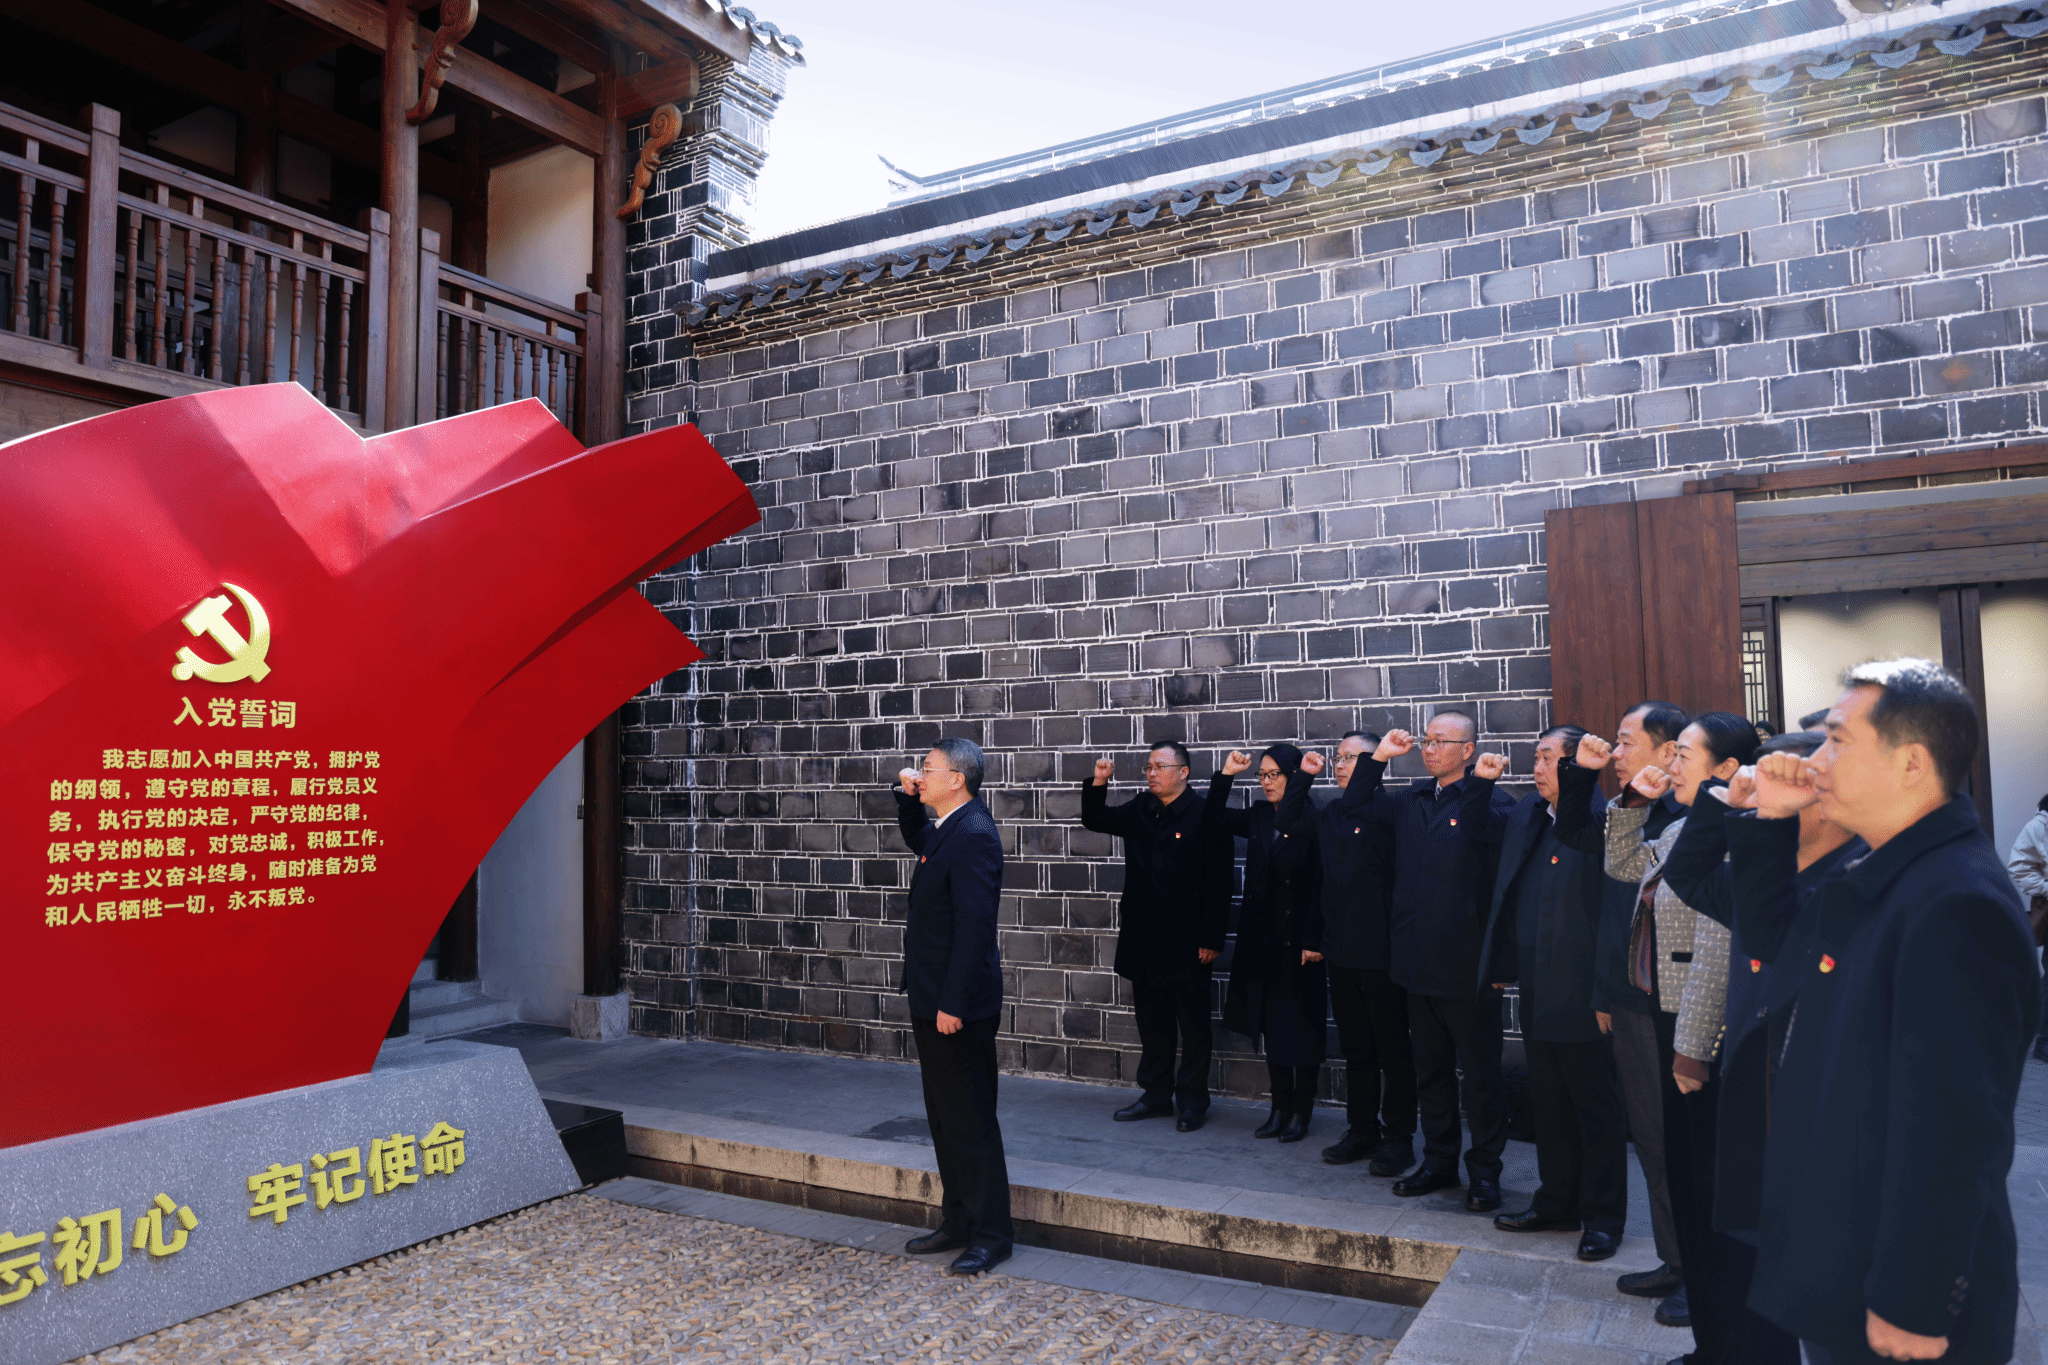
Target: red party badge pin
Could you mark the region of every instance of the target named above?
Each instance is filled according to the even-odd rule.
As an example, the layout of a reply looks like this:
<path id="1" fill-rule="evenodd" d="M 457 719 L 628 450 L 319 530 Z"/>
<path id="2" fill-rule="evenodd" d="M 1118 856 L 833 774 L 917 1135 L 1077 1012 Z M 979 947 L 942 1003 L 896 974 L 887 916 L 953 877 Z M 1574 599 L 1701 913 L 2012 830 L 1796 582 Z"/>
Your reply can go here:
<path id="1" fill-rule="evenodd" d="M 1756 959 L 1751 959 L 1749 964 L 1752 972 L 1756 973 L 1760 972 L 1762 964 L 1760 960 Z"/>
<path id="2" fill-rule="evenodd" d="M 1823 955 L 1820 960 L 1819 968 L 1822 973 L 1830 973 L 1835 969 L 1836 963 L 1835 959 L 1828 955 Z"/>

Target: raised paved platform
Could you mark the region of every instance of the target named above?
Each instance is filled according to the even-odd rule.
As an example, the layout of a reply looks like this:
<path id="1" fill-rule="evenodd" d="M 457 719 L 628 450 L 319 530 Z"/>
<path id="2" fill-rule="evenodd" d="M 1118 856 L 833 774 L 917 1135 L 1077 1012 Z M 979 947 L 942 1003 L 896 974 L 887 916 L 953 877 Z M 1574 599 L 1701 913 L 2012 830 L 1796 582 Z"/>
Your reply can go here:
<path id="1" fill-rule="evenodd" d="M 1572 1235 L 1508 1235 L 1463 1209 L 1461 1191 L 1404 1201 L 1359 1166 L 1328 1167 L 1317 1152 L 1343 1130 L 1341 1111 L 1320 1111 L 1309 1141 L 1284 1147 L 1250 1138 L 1264 1106 L 1220 1099 L 1202 1132 L 1180 1135 L 1164 1120 L 1118 1125 L 1108 1115 L 1130 1092 L 1066 1081 L 1004 1077 L 1000 1102 L 1022 1239 L 1052 1250 L 1108 1256 L 1155 1272 L 1252 1280 L 1297 1292 L 1342 1294 L 1420 1310 L 1402 1335 L 1395 1363 L 1600 1361 L 1624 1365 L 1660 1365 L 1690 1349 L 1690 1334 L 1656 1326 L 1649 1303 L 1615 1293 L 1614 1275 L 1654 1265 L 1641 1180 L 1633 1165 L 1629 1235 L 1618 1258 L 1597 1266 L 1576 1262 Z M 543 1094 L 624 1109 L 637 1172 L 674 1184 L 900 1226 L 931 1226 L 938 1194 L 915 1067 L 902 1064 L 643 1038 L 587 1043 L 542 1026 L 511 1024 L 467 1036 L 519 1048 Z M 2048 1148 L 2023 1147 L 2011 1181 L 2022 1240 L 2021 1365 L 2045 1365 L 2037 1322 L 2048 1298 Z M 1525 1206 L 1536 1182 L 1532 1146 L 1510 1142 L 1503 1185 L 1507 1209 Z M 2029 1068 L 2029 1104 L 2048 1094 L 2048 1066 Z"/>

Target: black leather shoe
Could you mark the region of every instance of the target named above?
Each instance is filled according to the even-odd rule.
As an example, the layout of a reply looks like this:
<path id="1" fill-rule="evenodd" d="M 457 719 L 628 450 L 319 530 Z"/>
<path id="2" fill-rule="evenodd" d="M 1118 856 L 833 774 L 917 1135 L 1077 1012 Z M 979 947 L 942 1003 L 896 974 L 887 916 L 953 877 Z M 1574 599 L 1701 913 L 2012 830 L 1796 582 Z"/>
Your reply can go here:
<path id="1" fill-rule="evenodd" d="M 1468 1183 L 1468 1197 L 1466 1203 L 1468 1211 L 1479 1213 L 1490 1212 L 1499 1208 L 1502 1201 L 1498 1183 L 1492 1179 L 1474 1178 Z"/>
<path id="2" fill-rule="evenodd" d="M 1371 1154 L 1377 1143 L 1358 1128 L 1349 1128 L 1337 1142 L 1323 1149 L 1321 1153 L 1322 1160 L 1330 1164 L 1350 1164 Z"/>
<path id="3" fill-rule="evenodd" d="M 1399 1139 L 1386 1141 L 1372 1156 L 1367 1167 L 1369 1174 L 1379 1177 L 1397 1177 L 1416 1164 L 1412 1141 Z"/>
<path id="4" fill-rule="evenodd" d="M 1686 1289 L 1682 1285 L 1677 1291 L 1666 1298 L 1658 1305 L 1654 1315 L 1656 1322 L 1666 1327 L 1689 1327 L 1692 1321 Z"/>
<path id="5" fill-rule="evenodd" d="M 1301 1141 L 1307 1136 L 1310 1125 L 1310 1115 L 1306 1113 L 1289 1116 L 1285 1125 L 1278 1135 L 1278 1141 L 1282 1143 L 1292 1143 Z"/>
<path id="6" fill-rule="evenodd" d="M 1397 1196 L 1410 1197 L 1426 1195 L 1442 1189 L 1457 1188 L 1461 1183 L 1454 1171 L 1433 1171 L 1425 1165 L 1394 1183 L 1392 1190 Z"/>
<path id="7" fill-rule="evenodd" d="M 1629 1273 L 1619 1277 L 1615 1286 L 1621 1293 L 1633 1296 L 1662 1299 L 1684 1288 L 1681 1273 L 1667 1263 L 1661 1263 L 1655 1270 Z"/>
<path id="8" fill-rule="evenodd" d="M 1011 1257 L 1012 1249 L 1007 1246 L 1000 1248 L 972 1247 L 965 1251 L 947 1267 L 945 1273 L 955 1276 L 970 1277 L 987 1271 Z"/>
<path id="9" fill-rule="evenodd" d="M 1113 1117 L 1115 1121 L 1134 1121 L 1172 1115 L 1174 1111 L 1173 1107 L 1167 1103 L 1149 1101 L 1141 1099 L 1114 1112 Z"/>
<path id="10" fill-rule="evenodd" d="M 1615 1234 L 1591 1230 L 1585 1230 L 1582 1235 L 1577 1250 L 1578 1260 L 1589 1262 L 1602 1261 L 1611 1258 L 1618 1250 L 1621 1239 Z"/>
<path id="11" fill-rule="evenodd" d="M 1495 1227 L 1505 1231 L 1522 1232 L 1577 1231 L 1581 1226 L 1580 1220 L 1573 1218 L 1551 1218 L 1540 1215 L 1532 1208 L 1520 1213 L 1499 1215 L 1494 1220 Z"/>
<path id="12" fill-rule="evenodd" d="M 1289 1117 L 1276 1107 L 1270 1113 L 1268 1118 L 1254 1133 L 1255 1138 L 1264 1139 L 1276 1137 L 1283 1131 L 1287 1124 Z"/>
<path id="13" fill-rule="evenodd" d="M 1205 1121 L 1204 1112 L 1189 1110 L 1180 1112 L 1176 1122 L 1176 1130 L 1183 1133 L 1196 1131 L 1202 1127 Z"/>
<path id="14" fill-rule="evenodd" d="M 905 1251 L 914 1255 L 930 1254 L 956 1250 L 969 1245 L 966 1238 L 945 1230 L 939 1229 L 912 1239 L 905 1244 Z"/>

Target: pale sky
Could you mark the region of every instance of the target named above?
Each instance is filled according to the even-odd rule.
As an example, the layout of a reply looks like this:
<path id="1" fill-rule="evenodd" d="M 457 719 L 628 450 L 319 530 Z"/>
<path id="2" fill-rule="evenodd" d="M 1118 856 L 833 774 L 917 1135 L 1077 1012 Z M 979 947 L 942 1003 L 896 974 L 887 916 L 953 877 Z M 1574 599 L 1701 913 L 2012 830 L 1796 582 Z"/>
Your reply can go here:
<path id="1" fill-rule="evenodd" d="M 791 70 L 786 98 L 771 127 L 769 157 L 749 223 L 757 240 L 884 206 L 889 192 L 878 155 L 923 176 L 1611 7 L 1586 0 L 1472 0 L 1452 8 L 1374 0 L 1108 0 L 751 0 L 757 14 L 803 40 L 807 66 Z"/>

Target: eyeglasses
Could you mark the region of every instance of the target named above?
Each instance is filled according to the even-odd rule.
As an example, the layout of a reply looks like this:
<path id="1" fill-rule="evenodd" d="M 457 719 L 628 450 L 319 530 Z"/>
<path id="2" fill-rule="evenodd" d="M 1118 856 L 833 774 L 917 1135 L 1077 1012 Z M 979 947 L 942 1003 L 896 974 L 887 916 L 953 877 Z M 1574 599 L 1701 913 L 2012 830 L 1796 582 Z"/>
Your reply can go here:
<path id="1" fill-rule="evenodd" d="M 1286 777 L 1285 773 L 1276 771 L 1272 772 L 1261 771 L 1257 776 L 1258 780 L 1263 783 L 1268 782 L 1283 781 Z"/>
<path id="2" fill-rule="evenodd" d="M 926 775 L 937 773 L 951 773 L 958 771 L 947 767 L 939 766 L 937 767 L 927 764 L 921 766 L 920 772 Z"/>
<path id="3" fill-rule="evenodd" d="M 1185 769 L 1187 765 L 1177 764 L 1168 764 L 1148 763 L 1143 770 L 1147 774 L 1171 772 Z"/>
<path id="4" fill-rule="evenodd" d="M 1420 743 L 1419 747 L 1425 750 L 1430 750 L 1459 747 L 1474 742 L 1443 739 L 1425 739 Z"/>

